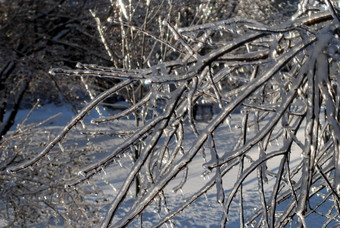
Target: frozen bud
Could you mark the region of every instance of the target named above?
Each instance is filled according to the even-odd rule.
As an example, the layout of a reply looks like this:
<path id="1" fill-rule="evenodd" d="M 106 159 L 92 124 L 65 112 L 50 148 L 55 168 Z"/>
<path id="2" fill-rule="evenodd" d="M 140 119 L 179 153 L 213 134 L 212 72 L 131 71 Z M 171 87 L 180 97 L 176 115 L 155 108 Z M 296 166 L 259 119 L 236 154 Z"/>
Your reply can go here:
<path id="1" fill-rule="evenodd" d="M 62 73 L 63 70 L 60 68 L 52 68 L 54 69 L 50 69 L 48 73 L 51 75 L 53 75 L 53 76 L 59 73 Z"/>
<path id="2" fill-rule="evenodd" d="M 78 62 L 77 61 L 76 68 L 83 68 L 84 67 L 82 63 Z"/>
<path id="3" fill-rule="evenodd" d="M 107 22 L 112 23 L 117 23 L 117 22 L 113 16 L 111 16 L 107 18 Z"/>

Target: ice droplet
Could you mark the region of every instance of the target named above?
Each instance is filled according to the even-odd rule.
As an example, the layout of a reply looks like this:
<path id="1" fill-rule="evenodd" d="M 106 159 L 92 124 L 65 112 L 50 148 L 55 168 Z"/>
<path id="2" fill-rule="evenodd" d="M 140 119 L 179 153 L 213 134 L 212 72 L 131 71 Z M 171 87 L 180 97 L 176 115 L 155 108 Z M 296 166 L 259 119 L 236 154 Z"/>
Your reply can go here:
<path id="1" fill-rule="evenodd" d="M 111 23 L 115 23 L 114 17 L 111 16 L 107 18 L 107 22 Z"/>
<path id="2" fill-rule="evenodd" d="M 152 83 L 151 79 L 145 79 L 143 82 L 144 85 L 150 85 Z"/>
<path id="3" fill-rule="evenodd" d="M 337 184 L 336 189 L 336 191 L 339 195 L 340 193 L 340 184 Z"/>
<path id="4" fill-rule="evenodd" d="M 209 173 L 210 175 L 210 171 L 209 170 L 205 170 L 201 175 L 201 177 L 205 180 L 209 180 L 210 178 Z"/>

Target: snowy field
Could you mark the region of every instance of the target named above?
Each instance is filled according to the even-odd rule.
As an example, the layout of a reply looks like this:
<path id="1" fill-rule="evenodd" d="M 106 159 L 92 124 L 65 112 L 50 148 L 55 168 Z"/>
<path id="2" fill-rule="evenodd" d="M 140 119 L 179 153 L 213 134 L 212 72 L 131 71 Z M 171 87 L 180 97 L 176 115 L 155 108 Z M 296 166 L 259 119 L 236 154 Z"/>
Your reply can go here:
<path id="1" fill-rule="evenodd" d="M 219 227 L 219 223 L 224 209 L 217 203 L 216 192 L 216 187 L 212 187 L 202 195 L 197 200 L 184 210 L 172 220 L 177 227 Z M 176 186 L 182 179 L 183 171 L 178 175 L 177 180 L 173 181 L 166 187 L 164 192 L 168 203 L 168 209 L 171 211 L 177 208 L 180 204 L 189 200 L 191 196 L 204 186 L 208 184 L 214 174 L 208 172 L 202 166 L 204 160 L 202 155 L 198 155 L 190 164 L 186 183 L 174 193 Z M 109 201 L 114 199 L 123 183 L 133 164 L 131 157 L 126 156 L 96 175 L 93 179 L 96 184 Z M 65 124 L 72 119 L 73 115 L 71 108 L 67 106 L 59 107 L 52 105 L 46 105 L 35 110 L 25 124 L 41 122 L 49 117 L 59 113 L 59 116 L 49 122 L 42 127 L 46 131 L 60 131 Z M 246 179 L 242 185 L 243 191 L 243 207 L 247 209 L 244 215 L 246 218 L 248 211 L 250 216 L 257 208 L 261 201 L 258 191 L 258 179 L 254 171 Z M 239 124 L 241 120 L 241 114 L 234 114 L 231 123 L 221 128 L 215 133 L 216 144 L 218 150 L 228 150 L 230 146 L 237 138 L 240 132 Z M 143 223 L 143 227 L 152 227 L 159 222 L 160 215 L 164 214 L 164 211 L 158 211 L 156 203 L 145 210 L 142 215 Z M 115 146 L 110 138 L 98 140 L 95 138 L 87 138 L 83 143 L 93 144 L 100 148 L 101 152 L 98 155 L 97 159 L 109 153 Z M 227 227 L 240 227 L 239 212 L 239 194 L 237 194 L 230 208 Z M 233 167 L 223 178 L 223 187 L 227 197 L 237 180 L 239 170 Z M 94 110 L 90 115 L 85 118 L 84 123 L 86 127 L 85 131 L 97 132 L 105 129 L 104 127 L 90 124 L 89 120 L 98 116 Z M 109 127 L 113 130 L 132 129 L 134 124 L 134 120 L 126 120 L 117 122 Z M 125 206 L 121 207 L 116 219 L 125 214 L 131 206 L 135 198 L 134 193 L 130 191 L 128 196 L 128 200 L 124 201 Z M 268 169 L 274 173 L 278 170 L 280 159 L 279 155 L 276 159 L 272 159 L 267 163 Z M 310 216 L 308 219 L 308 227 L 321 227 L 323 222 L 317 217 Z M 300 152 L 291 155 L 290 169 L 295 168 L 301 160 Z M 269 176 L 267 184 L 263 185 L 267 196 L 272 190 L 275 182 L 275 178 Z M 193 135 L 185 135 L 185 140 L 184 147 L 191 148 L 195 136 Z M 21 123 L 25 118 L 30 110 L 21 110 L 16 119 L 16 123 Z M 273 150 L 280 147 L 280 142 L 278 141 L 270 145 Z M 131 223 L 129 227 L 138 227 L 140 218 Z M 205 129 L 206 123 L 204 122 L 199 122 L 199 129 Z M 101 110 L 104 115 L 110 115 L 105 110 Z M 257 159 L 257 154 L 255 150 L 253 159 Z M 108 207 L 103 207 L 103 216 L 105 215 L 104 210 Z M 56 226 L 65 226 L 61 223 Z M 119 141 L 113 141 L 118 145 Z M 167 227 L 167 224 L 161 227 Z M 79 143 L 83 140 L 78 140 Z"/>

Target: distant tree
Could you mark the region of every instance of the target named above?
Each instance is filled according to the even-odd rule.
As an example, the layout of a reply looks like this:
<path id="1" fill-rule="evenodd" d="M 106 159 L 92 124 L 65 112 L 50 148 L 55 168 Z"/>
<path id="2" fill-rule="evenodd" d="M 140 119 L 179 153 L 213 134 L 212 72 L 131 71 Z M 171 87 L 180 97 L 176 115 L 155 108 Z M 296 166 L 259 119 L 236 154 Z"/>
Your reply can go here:
<path id="1" fill-rule="evenodd" d="M 99 64 L 110 64 L 110 59 L 105 56 L 105 51 L 97 37 L 91 35 L 95 29 L 95 24 L 87 9 L 95 7 L 88 1 L 77 2 L 73 1 L 44 1 L 46 0 L 24 1 L 19 0 L 11 1 L 6 0 L 0 2 L 0 139 L 12 128 L 18 108 L 32 108 L 38 98 L 41 105 L 49 103 L 60 104 L 64 102 L 70 103 L 77 112 L 86 97 L 84 82 L 80 80 L 51 78 L 47 73 L 51 66 L 74 67 L 78 61 L 95 62 Z M 88 49 L 96 50 L 96 52 L 90 51 Z"/>

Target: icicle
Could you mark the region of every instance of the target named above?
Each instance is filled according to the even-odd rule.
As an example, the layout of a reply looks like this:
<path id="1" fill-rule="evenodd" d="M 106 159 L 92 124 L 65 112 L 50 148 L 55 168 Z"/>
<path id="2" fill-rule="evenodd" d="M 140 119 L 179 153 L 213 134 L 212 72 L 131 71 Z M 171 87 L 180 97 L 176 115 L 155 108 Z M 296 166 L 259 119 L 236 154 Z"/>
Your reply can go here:
<path id="1" fill-rule="evenodd" d="M 118 0 L 118 4 L 120 8 L 122 13 L 126 20 L 130 19 L 128 17 L 128 16 L 125 5 L 122 0 Z"/>
<path id="2" fill-rule="evenodd" d="M 81 176 L 85 177 L 85 173 L 83 171 L 79 171 L 78 174 L 78 176 Z"/>
<path id="3" fill-rule="evenodd" d="M 184 197 L 184 192 L 182 188 L 177 189 L 180 191 L 183 197 Z M 186 201 L 185 199 L 184 201 Z"/>
<path id="4" fill-rule="evenodd" d="M 229 116 L 225 119 L 225 123 L 227 127 L 228 125 L 229 131 L 232 131 L 231 122 L 230 124 L 231 117 Z"/>
<path id="5" fill-rule="evenodd" d="M 130 158 L 128 159 L 134 163 L 134 159 L 131 153 L 129 153 L 128 157 Z"/>
<path id="6" fill-rule="evenodd" d="M 114 192 L 117 192 L 117 189 L 115 188 L 113 184 L 109 183 L 110 186 Z"/>
<path id="7" fill-rule="evenodd" d="M 165 155 L 164 153 L 164 156 L 162 160 L 162 164 L 164 164 L 164 165 L 168 163 L 169 160 L 167 152 Z"/>
<path id="8" fill-rule="evenodd" d="M 203 195 L 206 201 L 209 201 L 209 199 L 206 192 L 203 194 Z"/>
<path id="9" fill-rule="evenodd" d="M 62 153 L 66 152 L 65 151 L 64 148 L 60 142 L 59 141 L 58 145 Z"/>
<path id="10" fill-rule="evenodd" d="M 217 202 L 221 205 L 223 205 L 225 197 L 224 191 L 222 183 L 222 179 L 221 174 L 219 168 L 217 168 L 216 171 L 216 180 L 217 196 Z"/>
<path id="11" fill-rule="evenodd" d="M 131 190 L 131 188 L 128 192 L 131 199 L 132 198 L 134 197 L 134 194 Z"/>
<path id="12" fill-rule="evenodd" d="M 120 167 L 124 167 L 123 166 L 121 162 L 119 158 L 117 161 Z"/>
<path id="13" fill-rule="evenodd" d="M 106 176 L 107 174 L 104 168 L 105 167 L 101 167 L 101 169 L 104 175 Z"/>

